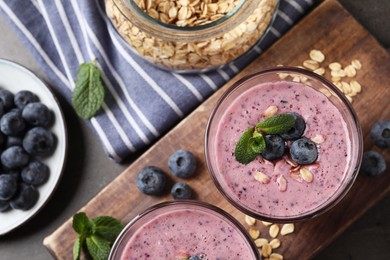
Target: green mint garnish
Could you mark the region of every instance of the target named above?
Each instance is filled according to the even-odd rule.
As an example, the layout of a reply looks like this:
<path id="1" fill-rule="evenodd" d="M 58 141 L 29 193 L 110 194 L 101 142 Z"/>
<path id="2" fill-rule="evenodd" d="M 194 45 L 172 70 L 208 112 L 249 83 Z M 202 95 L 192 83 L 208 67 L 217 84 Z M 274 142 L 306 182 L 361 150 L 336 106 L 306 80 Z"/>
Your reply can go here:
<path id="1" fill-rule="evenodd" d="M 85 242 L 90 256 L 95 260 L 102 260 L 107 259 L 110 252 L 111 246 L 123 228 L 124 226 L 120 221 L 112 217 L 108 216 L 102 216 L 96 217 L 90 220 L 84 212 L 79 212 L 73 216 L 73 229 L 79 234 L 74 244 L 73 251 L 73 255 L 75 260 L 80 259 L 80 254 L 82 248 Z"/>
<path id="2" fill-rule="evenodd" d="M 245 164 L 247 164 L 254 160 L 258 154 L 262 153 L 266 147 L 265 140 L 263 134 L 280 134 L 287 133 L 291 129 L 295 122 L 295 118 L 289 114 L 279 114 L 268 118 L 256 124 L 256 128 L 250 128 L 245 131 L 240 138 L 237 143 L 235 149 L 235 157 L 238 162 Z"/>
<path id="3" fill-rule="evenodd" d="M 288 114 L 277 114 L 262 121 L 257 124 L 256 123 L 256 128 L 260 129 L 263 132 L 267 134 L 282 134 L 286 133 L 291 129 L 295 122 L 295 118 L 292 115 Z"/>
<path id="4" fill-rule="evenodd" d="M 101 107 L 104 101 L 105 91 L 103 82 L 101 78 L 101 74 L 99 68 L 94 64 L 95 60 L 90 63 L 85 63 L 81 64 L 78 70 L 75 82 L 75 87 L 73 91 L 72 98 L 72 102 L 76 112 L 80 117 L 85 119 L 89 119 L 94 116 Z"/>

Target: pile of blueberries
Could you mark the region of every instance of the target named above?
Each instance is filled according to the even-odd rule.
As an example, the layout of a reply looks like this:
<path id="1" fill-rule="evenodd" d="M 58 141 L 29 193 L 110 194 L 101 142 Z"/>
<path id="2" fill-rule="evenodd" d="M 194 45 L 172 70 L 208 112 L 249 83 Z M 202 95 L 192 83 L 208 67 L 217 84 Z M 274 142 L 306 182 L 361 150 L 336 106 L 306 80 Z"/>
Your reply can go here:
<path id="1" fill-rule="evenodd" d="M 27 210 L 36 204 L 39 194 L 37 187 L 47 182 L 50 173 L 47 165 L 40 161 L 41 159 L 51 155 L 55 147 L 55 140 L 53 135 L 48 129 L 51 125 L 53 121 L 53 117 L 52 113 L 45 104 L 41 103 L 36 95 L 30 91 L 21 91 L 15 94 L 5 89 L 0 89 L 0 193 L 0 212 L 4 212 L 11 209 Z"/>
<path id="2" fill-rule="evenodd" d="M 290 155 L 292 160 L 301 165 L 305 165 L 313 163 L 317 160 L 318 154 L 317 147 L 315 143 L 306 137 L 302 136 L 306 128 L 306 124 L 302 116 L 295 112 L 291 112 L 290 114 L 295 118 L 295 122 L 293 126 L 287 133 L 279 135 L 265 135 L 266 148 L 261 154 L 263 158 L 270 161 L 282 158 L 287 148 L 286 141 L 292 141 L 289 149 Z"/>
<path id="3" fill-rule="evenodd" d="M 139 190 L 145 194 L 155 196 L 160 195 L 164 193 L 167 187 L 168 183 L 168 178 L 164 171 L 160 168 L 155 166 L 145 166 L 139 173 L 137 179 L 137 186 Z M 194 155 L 190 151 L 184 150 L 176 150 L 170 157 L 168 161 L 168 166 L 173 175 L 179 178 L 184 179 L 191 178 L 189 177 L 193 176 L 196 170 L 196 160 Z M 174 199 L 191 199 L 193 195 L 191 187 L 187 184 L 183 182 L 176 182 L 172 187 L 170 193 Z"/>

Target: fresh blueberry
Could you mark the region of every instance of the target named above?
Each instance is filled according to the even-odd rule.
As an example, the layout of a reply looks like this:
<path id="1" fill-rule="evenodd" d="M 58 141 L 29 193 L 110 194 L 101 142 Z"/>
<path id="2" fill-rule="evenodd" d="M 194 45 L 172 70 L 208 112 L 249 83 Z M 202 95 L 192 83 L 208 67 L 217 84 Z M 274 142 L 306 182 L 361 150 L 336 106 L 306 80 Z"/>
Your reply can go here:
<path id="1" fill-rule="evenodd" d="M 362 173 L 368 176 L 375 176 L 383 174 L 386 170 L 387 167 L 386 162 L 383 156 L 379 153 L 371 150 L 369 151 L 364 152 L 362 161 L 360 169 L 361 173 Z"/>
<path id="2" fill-rule="evenodd" d="M 23 139 L 23 147 L 29 154 L 39 156 L 46 156 L 50 155 L 53 151 L 54 145 L 54 140 L 53 136 L 51 132 L 41 127 L 35 127 L 31 129 L 25 134 L 25 135 Z"/>
<path id="3" fill-rule="evenodd" d="M 171 190 L 171 194 L 174 199 L 191 199 L 192 195 L 192 190 L 190 186 L 185 183 L 179 182 L 174 184 Z"/>
<path id="4" fill-rule="evenodd" d="M 22 169 L 21 174 L 21 178 L 24 183 L 29 184 L 34 186 L 38 186 L 46 182 L 49 176 L 49 169 L 46 165 L 39 161 L 31 161 L 27 166 Z"/>
<path id="5" fill-rule="evenodd" d="M 296 140 L 291 144 L 290 151 L 291 158 L 297 163 L 303 165 L 310 164 L 316 161 L 318 156 L 318 152 L 317 149 L 316 144 L 309 139 L 305 137 L 299 138 L 301 139 Z"/>
<path id="6" fill-rule="evenodd" d="M 0 104 L 2 104 L 4 108 L 5 111 L 7 111 L 11 109 L 14 105 L 14 95 L 9 91 L 4 89 L 0 89 Z"/>
<path id="7" fill-rule="evenodd" d="M 12 170 L 8 170 L 3 173 L 6 175 L 7 175 L 11 176 L 16 179 L 17 182 L 19 182 L 20 178 L 20 170 L 18 169 L 10 169 Z"/>
<path id="8" fill-rule="evenodd" d="M 36 126 L 44 126 L 44 127 L 48 126 L 51 122 L 51 113 L 47 106 L 39 102 L 33 102 L 35 103 L 30 103 L 25 106 L 22 111 L 22 116 L 25 121 L 31 125 Z"/>
<path id="9" fill-rule="evenodd" d="M 7 148 L 1 155 L 1 162 L 3 166 L 7 169 L 13 169 L 20 168 L 24 166 L 28 163 L 29 159 L 29 156 L 23 148 L 19 146 L 14 146 Z"/>
<path id="10" fill-rule="evenodd" d="M 169 168 L 176 177 L 183 178 L 187 178 L 191 176 L 195 173 L 196 167 L 196 160 L 193 154 L 190 152 L 186 150 L 176 150 L 170 157 L 168 161 L 168 166 Z"/>
<path id="11" fill-rule="evenodd" d="M 201 258 L 197 256 L 192 256 L 188 258 L 190 259 L 188 260 L 201 260 Z"/>
<path id="12" fill-rule="evenodd" d="M 3 104 L 1 102 L 0 105 L 0 117 L 2 117 L 5 113 L 5 109 Z"/>
<path id="13" fill-rule="evenodd" d="M 284 154 L 285 150 L 285 141 L 278 135 L 267 135 L 263 138 L 265 139 L 266 147 L 265 149 L 261 154 L 263 158 L 269 160 L 273 160 L 281 158 Z"/>
<path id="14" fill-rule="evenodd" d="M 374 144 L 379 147 L 382 148 L 389 148 L 390 146 L 390 120 L 379 120 L 372 126 L 371 131 L 371 138 Z"/>
<path id="15" fill-rule="evenodd" d="M 22 109 L 28 104 L 31 103 L 40 101 L 39 100 L 39 99 L 35 94 L 30 91 L 26 90 L 22 90 L 24 91 L 20 91 L 14 95 L 14 103 L 17 108 Z"/>
<path id="16" fill-rule="evenodd" d="M 7 174 L 3 174 L 1 175 L 0 176 L 0 200 L 8 200 L 16 193 L 17 189 L 17 180 L 12 176 Z"/>
<path id="17" fill-rule="evenodd" d="M 302 116 L 299 114 L 295 112 L 290 112 L 292 113 L 287 113 L 291 115 L 295 118 L 295 122 L 291 129 L 286 133 L 281 135 L 281 137 L 285 140 L 295 140 L 301 137 L 303 134 L 305 130 L 306 126 L 305 122 Z"/>
<path id="18" fill-rule="evenodd" d="M 38 201 L 39 194 L 36 188 L 33 187 L 33 186 L 22 183 L 20 183 L 16 194 L 12 200 L 10 202 L 10 206 L 14 209 L 28 210 L 29 209 Z"/>
<path id="19" fill-rule="evenodd" d="M 4 212 L 6 211 L 10 208 L 9 201 L 7 200 L 0 200 L 0 212 Z"/>
<path id="20" fill-rule="evenodd" d="M 5 114 L 1 117 L 0 124 L 0 129 L 3 134 L 10 136 L 17 136 L 23 133 L 24 129 L 25 131 L 26 124 L 19 110 L 17 109 L 9 112 Z"/>
<path id="21" fill-rule="evenodd" d="M 5 141 L 4 141 L 6 149 L 7 148 L 13 146 L 22 146 L 23 140 L 23 138 L 18 136 L 8 136 L 6 138 L 5 136 Z"/>
<path id="22" fill-rule="evenodd" d="M 160 195 L 164 190 L 167 182 L 167 178 L 165 173 L 160 168 L 153 166 L 147 166 L 140 171 L 137 178 L 137 186 L 141 192 L 142 192 L 148 195 Z"/>

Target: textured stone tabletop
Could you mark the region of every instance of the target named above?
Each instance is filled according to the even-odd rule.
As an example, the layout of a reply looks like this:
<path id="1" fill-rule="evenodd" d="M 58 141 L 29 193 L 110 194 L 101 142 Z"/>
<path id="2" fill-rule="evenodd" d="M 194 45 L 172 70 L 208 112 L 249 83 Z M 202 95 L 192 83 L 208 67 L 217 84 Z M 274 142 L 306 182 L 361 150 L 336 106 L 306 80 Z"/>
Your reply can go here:
<path id="1" fill-rule="evenodd" d="M 107 158 L 99 141 L 75 114 L 73 110 L 65 101 L 60 99 L 60 103 L 65 115 L 65 119 L 67 123 L 69 140 L 77 140 L 77 142 L 69 142 L 68 157 L 63 177 L 57 190 L 41 212 L 25 225 L 0 238 L 0 260 L 12 260 L 25 259 L 36 260 L 53 259 L 42 243 L 43 239 L 74 214 L 98 192 L 126 168 L 131 161 L 120 165 L 115 163 Z M 380 260 L 390 259 L 390 197 L 387 197 L 371 209 L 359 220 L 350 227 L 314 259 L 319 260 L 342 260 L 346 259 L 363 260 L 371 259 Z M 390 0 L 369 1 L 365 0 L 340 0 L 346 9 L 365 27 L 373 34 L 384 47 L 390 50 Z M 45 78 L 35 61 L 16 35 L 5 22 L 3 17 L 0 17 L 0 58 L 8 59 L 24 65 L 45 80 Z"/>

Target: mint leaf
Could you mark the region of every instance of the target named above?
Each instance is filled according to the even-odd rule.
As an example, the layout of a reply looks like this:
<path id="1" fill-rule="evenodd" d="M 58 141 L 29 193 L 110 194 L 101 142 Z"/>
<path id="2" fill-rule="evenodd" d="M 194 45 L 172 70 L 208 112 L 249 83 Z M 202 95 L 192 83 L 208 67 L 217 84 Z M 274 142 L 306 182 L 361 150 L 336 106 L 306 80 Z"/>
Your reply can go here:
<path id="1" fill-rule="evenodd" d="M 267 134 L 281 134 L 286 133 L 291 129 L 295 122 L 295 118 L 292 115 L 288 114 L 277 114 L 262 121 L 257 124 L 256 123 L 256 128 L 260 129 L 263 132 Z"/>
<path id="2" fill-rule="evenodd" d="M 116 238 L 119 234 L 123 228 L 124 226 L 120 221 L 112 217 L 108 216 L 99 216 L 94 218 L 93 217 L 92 221 L 95 225 L 95 230 L 94 234 L 98 235 L 103 238 L 110 242 L 114 242 Z"/>
<path id="3" fill-rule="evenodd" d="M 249 144 L 248 144 L 250 148 L 254 153 L 259 154 L 264 151 L 264 150 L 266 146 L 265 140 L 261 133 L 255 130 L 252 137 L 249 140 Z"/>
<path id="4" fill-rule="evenodd" d="M 89 254 L 91 255 L 94 260 L 107 260 L 110 252 L 110 242 L 101 237 L 96 235 L 92 235 L 91 237 L 86 238 L 86 243 Z"/>
<path id="5" fill-rule="evenodd" d="M 245 131 L 238 141 L 235 148 L 235 156 L 236 160 L 240 162 L 240 163 L 247 164 L 252 161 L 256 158 L 257 154 L 256 152 L 252 150 L 251 143 L 254 141 L 250 141 L 253 136 L 254 128 L 250 128 L 246 131 Z"/>
<path id="6" fill-rule="evenodd" d="M 92 235 L 94 227 L 94 223 L 88 219 L 87 215 L 83 212 L 79 212 L 81 213 L 76 213 L 73 217 L 73 222 L 72 224 L 73 228 L 77 233 L 86 237 L 88 237 L 91 235 Z"/>
<path id="7" fill-rule="evenodd" d="M 85 239 L 85 237 L 81 235 L 77 235 L 79 236 L 77 237 L 74 243 L 73 250 L 73 256 L 74 260 L 79 260 L 80 258 L 81 249 Z"/>
<path id="8" fill-rule="evenodd" d="M 99 68 L 94 65 L 94 62 L 90 63 L 85 63 L 81 64 L 78 70 L 75 82 L 75 86 L 72 97 L 72 102 L 77 114 L 82 118 L 89 119 L 94 116 L 101 107 L 104 101 L 105 91 Z"/>

